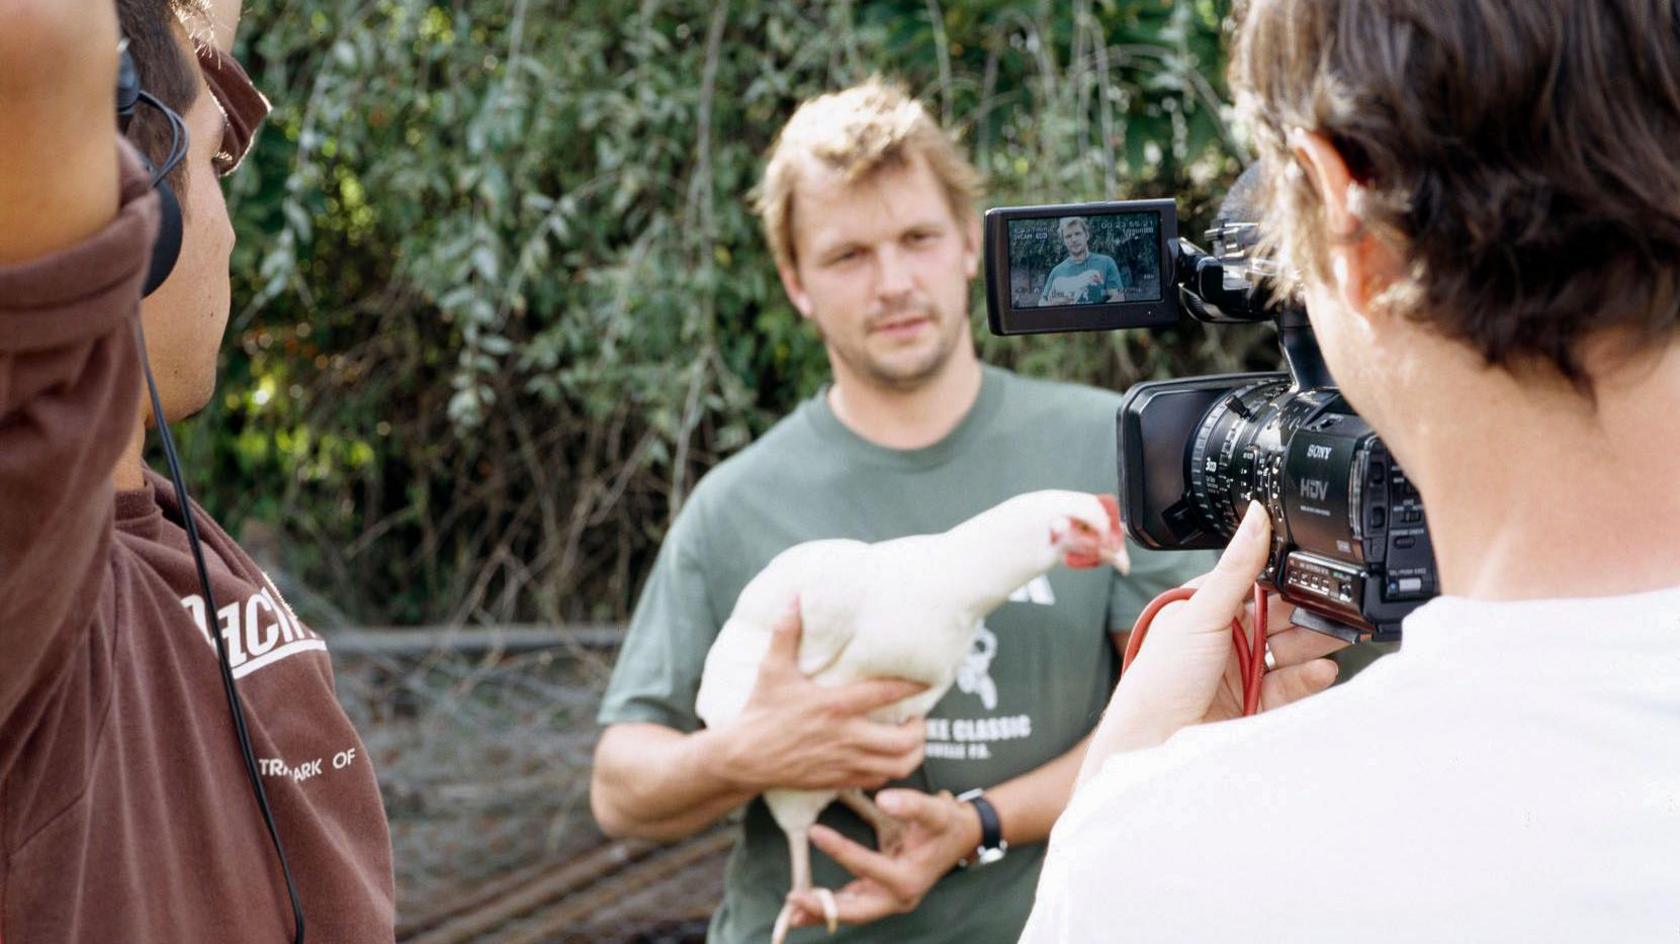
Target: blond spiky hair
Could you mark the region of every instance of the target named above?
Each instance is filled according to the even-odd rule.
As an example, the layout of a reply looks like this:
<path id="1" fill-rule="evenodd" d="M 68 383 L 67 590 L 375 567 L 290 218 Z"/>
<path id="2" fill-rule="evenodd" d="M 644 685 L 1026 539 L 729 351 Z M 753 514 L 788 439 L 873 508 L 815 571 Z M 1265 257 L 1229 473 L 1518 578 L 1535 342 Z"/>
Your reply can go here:
<path id="1" fill-rule="evenodd" d="M 781 130 L 769 152 L 763 179 L 752 197 L 777 265 L 792 269 L 796 262 L 793 238 L 793 196 L 803 167 L 811 163 L 837 171 L 848 184 L 863 180 L 885 165 L 904 166 L 919 157 L 941 183 L 954 215 L 962 221 L 981 195 L 981 175 L 958 151 L 952 139 L 937 124 L 922 105 L 897 84 L 875 76 L 856 86 L 805 101 Z"/>

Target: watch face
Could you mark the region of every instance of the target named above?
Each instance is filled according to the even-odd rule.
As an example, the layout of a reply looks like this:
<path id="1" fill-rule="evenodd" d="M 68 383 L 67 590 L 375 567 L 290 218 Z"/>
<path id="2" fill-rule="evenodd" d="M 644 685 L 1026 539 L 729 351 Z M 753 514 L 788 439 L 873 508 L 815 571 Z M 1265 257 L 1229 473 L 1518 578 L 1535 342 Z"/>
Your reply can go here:
<path id="1" fill-rule="evenodd" d="M 993 847 L 989 848 L 982 848 L 977 851 L 975 865 L 987 865 L 1001 860 L 1005 855 L 1005 849 L 1001 847 Z"/>

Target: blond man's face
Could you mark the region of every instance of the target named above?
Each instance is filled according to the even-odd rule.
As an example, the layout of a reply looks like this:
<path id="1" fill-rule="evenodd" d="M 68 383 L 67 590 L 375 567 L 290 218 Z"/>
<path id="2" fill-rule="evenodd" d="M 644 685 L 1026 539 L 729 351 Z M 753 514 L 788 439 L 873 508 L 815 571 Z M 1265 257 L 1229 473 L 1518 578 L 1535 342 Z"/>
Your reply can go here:
<path id="1" fill-rule="evenodd" d="M 794 191 L 792 238 L 796 262 L 780 274 L 796 308 L 819 329 L 837 369 L 862 381 L 896 390 L 916 389 L 937 377 L 961 344 L 971 343 L 968 313 L 969 283 L 978 272 L 978 219 L 958 220 L 937 177 L 919 158 L 904 165 L 888 165 L 852 184 L 826 168 L 807 168 Z"/>
<path id="2" fill-rule="evenodd" d="M 1083 222 L 1074 221 L 1063 227 L 1062 238 L 1065 248 L 1070 255 L 1076 258 L 1082 257 L 1087 252 L 1089 235 Z"/>

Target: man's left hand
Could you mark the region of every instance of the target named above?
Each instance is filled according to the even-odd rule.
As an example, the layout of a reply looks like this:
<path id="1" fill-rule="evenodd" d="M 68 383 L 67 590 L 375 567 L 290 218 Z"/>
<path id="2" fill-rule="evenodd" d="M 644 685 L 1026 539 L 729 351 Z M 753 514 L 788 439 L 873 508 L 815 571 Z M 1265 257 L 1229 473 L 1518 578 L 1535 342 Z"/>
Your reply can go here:
<path id="1" fill-rule="evenodd" d="M 876 795 L 875 801 L 882 811 L 900 821 L 905 827 L 901 842 L 894 855 L 873 851 L 820 824 L 810 828 L 810 841 L 858 878 L 834 893 L 839 921 L 846 924 L 865 924 L 893 914 L 910 912 L 918 906 L 929 889 L 961 859 L 974 853 L 980 842 L 981 830 L 978 814 L 970 804 L 957 801 L 949 792 L 930 794 L 908 789 L 887 789 Z M 789 895 L 797 906 L 792 927 L 823 923 L 823 906 L 814 891 Z"/>

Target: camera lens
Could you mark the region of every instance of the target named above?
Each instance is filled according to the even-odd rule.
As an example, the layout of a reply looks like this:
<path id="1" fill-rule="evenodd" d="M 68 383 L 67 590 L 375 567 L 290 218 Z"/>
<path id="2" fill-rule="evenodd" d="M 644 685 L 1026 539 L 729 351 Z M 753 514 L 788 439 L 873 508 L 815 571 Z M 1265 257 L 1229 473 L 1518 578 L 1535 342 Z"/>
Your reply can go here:
<path id="1" fill-rule="evenodd" d="M 1293 435 L 1321 412 L 1329 395 L 1321 391 L 1299 391 L 1280 378 L 1239 387 L 1214 403 L 1199 424 L 1188 453 L 1190 493 L 1206 525 L 1228 538 L 1234 534 L 1250 500 L 1259 500 L 1276 514 L 1284 505 L 1280 490 L 1286 449 Z"/>

